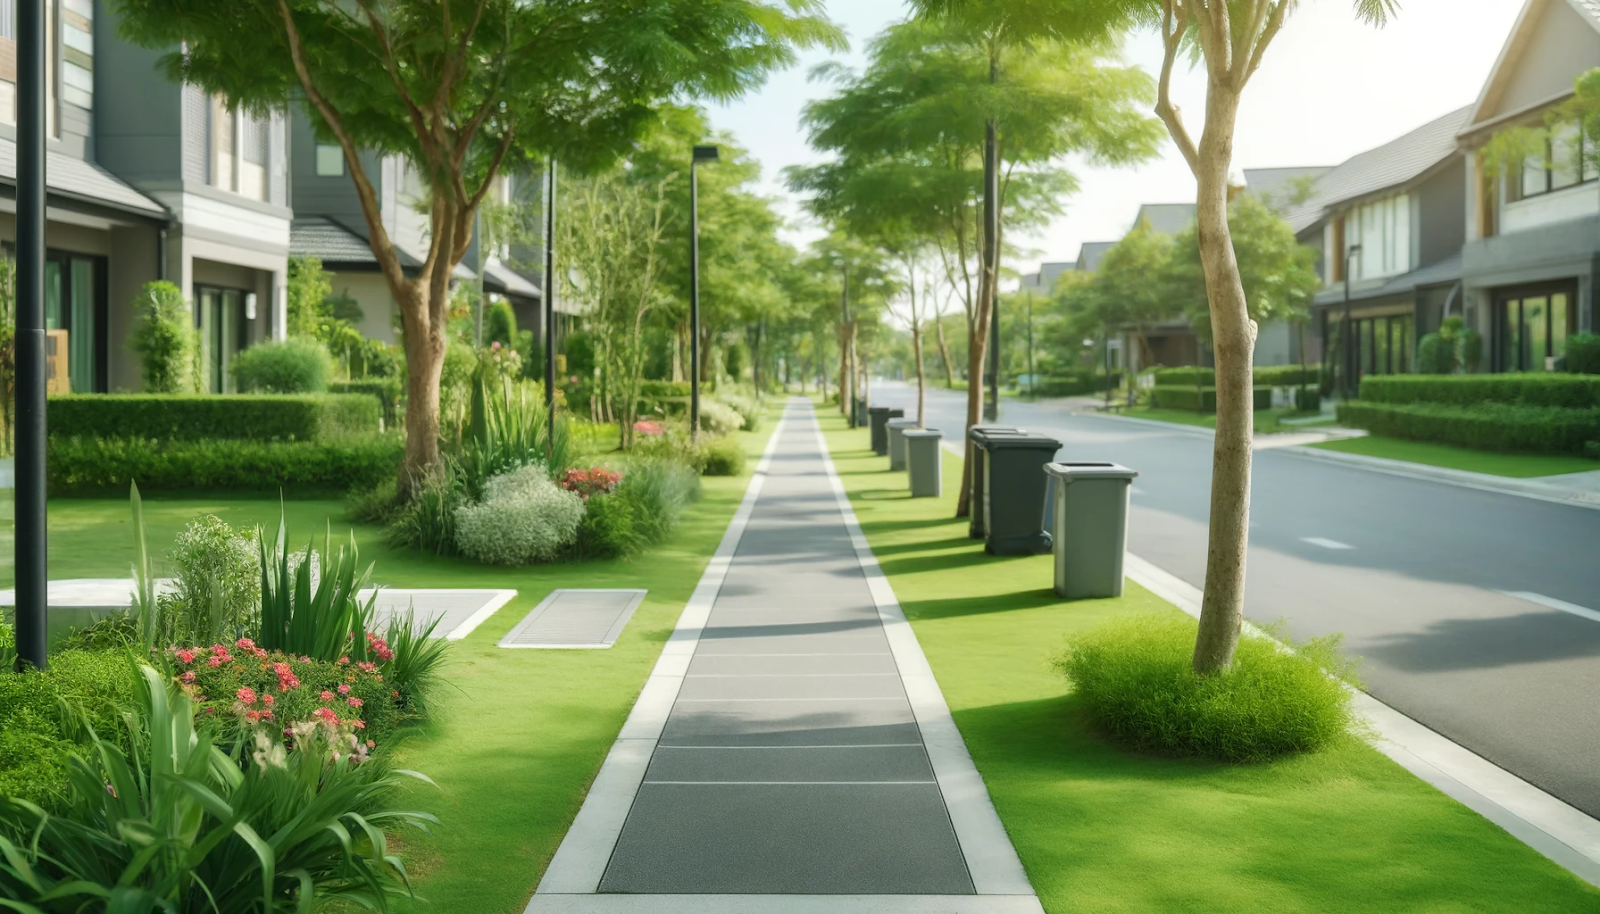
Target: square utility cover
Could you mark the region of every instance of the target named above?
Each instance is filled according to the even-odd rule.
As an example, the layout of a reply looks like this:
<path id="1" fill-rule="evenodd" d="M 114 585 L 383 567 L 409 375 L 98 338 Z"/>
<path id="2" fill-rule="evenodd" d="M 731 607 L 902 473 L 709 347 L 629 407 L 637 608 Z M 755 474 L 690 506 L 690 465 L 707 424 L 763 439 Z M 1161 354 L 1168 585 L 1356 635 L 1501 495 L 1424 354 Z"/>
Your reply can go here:
<path id="1" fill-rule="evenodd" d="M 543 600 L 498 643 L 501 648 L 599 649 L 611 647 L 646 594 L 645 590 L 623 589 L 557 589 Z"/>

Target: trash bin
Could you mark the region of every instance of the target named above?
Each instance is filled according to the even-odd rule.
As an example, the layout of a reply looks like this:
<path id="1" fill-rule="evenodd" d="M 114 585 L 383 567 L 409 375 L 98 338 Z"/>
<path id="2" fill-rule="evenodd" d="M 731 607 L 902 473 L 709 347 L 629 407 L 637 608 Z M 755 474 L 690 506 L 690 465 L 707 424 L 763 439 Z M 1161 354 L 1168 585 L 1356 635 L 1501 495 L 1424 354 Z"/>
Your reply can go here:
<path id="1" fill-rule="evenodd" d="M 983 510 L 986 451 L 983 442 L 989 434 L 1025 434 L 1023 430 L 1014 427 L 982 424 L 969 426 L 967 438 L 972 445 L 972 470 L 969 481 L 969 537 L 975 539 L 985 539 L 984 514 Z"/>
<path id="2" fill-rule="evenodd" d="M 890 460 L 890 470 L 895 471 L 904 470 L 906 466 L 906 452 L 903 434 L 906 430 L 913 430 L 918 428 L 917 420 L 908 418 L 895 418 L 886 420 L 887 449 Z"/>
<path id="3" fill-rule="evenodd" d="M 990 433 L 984 438 L 985 458 L 984 502 L 985 550 L 993 555 L 1031 555 L 1050 552 L 1052 535 L 1044 529 L 1048 478 L 1043 468 L 1053 460 L 1062 443 L 1046 436 L 1024 433 L 1000 434 Z"/>
<path id="4" fill-rule="evenodd" d="M 858 397 L 853 397 L 851 419 L 852 427 L 866 427 L 868 424 L 868 416 L 867 414 L 868 404 L 865 399 Z"/>
<path id="5" fill-rule="evenodd" d="M 906 429 L 901 434 L 908 470 L 910 491 L 912 498 L 927 497 L 939 497 L 942 493 L 942 433 L 935 429 Z"/>
<path id="6" fill-rule="evenodd" d="M 1127 518 L 1131 481 L 1140 474 L 1118 464 L 1102 462 L 1049 463 L 1044 469 L 1055 481 L 1054 544 L 1054 589 L 1057 595 L 1070 599 L 1119 597 L 1123 592 L 1123 569 L 1127 538 Z"/>
<path id="7" fill-rule="evenodd" d="M 868 410 L 871 446 L 874 453 L 879 456 L 884 456 L 888 454 L 888 444 L 886 423 L 890 419 L 904 417 L 904 410 L 890 407 L 870 406 Z"/>

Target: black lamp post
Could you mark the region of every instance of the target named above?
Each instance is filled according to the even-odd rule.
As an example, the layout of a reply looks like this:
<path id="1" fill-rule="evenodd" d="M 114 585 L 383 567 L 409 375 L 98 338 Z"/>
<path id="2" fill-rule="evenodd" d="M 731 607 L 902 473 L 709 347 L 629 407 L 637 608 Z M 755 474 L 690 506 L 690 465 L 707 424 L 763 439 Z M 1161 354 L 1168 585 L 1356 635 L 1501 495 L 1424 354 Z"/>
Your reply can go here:
<path id="1" fill-rule="evenodd" d="M 553 459 L 553 445 L 555 434 L 555 387 L 556 383 L 555 354 L 555 303 L 556 299 L 555 244 L 555 210 L 557 199 L 557 165 L 554 155 L 549 159 L 545 200 L 545 225 L 544 232 L 545 264 L 541 295 L 544 314 L 544 356 L 545 400 L 548 424 L 547 457 Z"/>
<path id="2" fill-rule="evenodd" d="M 1353 350 L 1355 343 L 1355 336 L 1352 324 L 1351 293 L 1351 260 L 1362 251 L 1360 243 L 1348 246 L 1344 260 L 1344 315 L 1342 333 L 1344 348 L 1343 382 L 1341 386 L 1346 399 L 1350 399 L 1354 392 L 1353 377 L 1358 356 Z"/>
<path id="3" fill-rule="evenodd" d="M 44 3 L 26 2 L 17 5 L 17 89 L 18 93 L 16 199 L 16 346 L 15 561 L 15 631 L 18 665 L 42 669 L 46 666 L 47 589 L 48 585 L 46 491 L 46 341 L 43 299 L 45 228 L 45 43 Z"/>
<path id="4" fill-rule="evenodd" d="M 699 343 L 700 337 L 698 256 L 698 190 L 697 169 L 698 163 L 716 161 L 719 157 L 719 148 L 714 145 L 695 145 L 692 150 L 690 175 L 691 231 L 690 261 L 691 281 L 690 319 L 691 345 L 690 371 L 691 377 L 690 428 L 691 440 L 697 438 L 700 410 L 699 390 L 700 376 L 700 360 Z"/>

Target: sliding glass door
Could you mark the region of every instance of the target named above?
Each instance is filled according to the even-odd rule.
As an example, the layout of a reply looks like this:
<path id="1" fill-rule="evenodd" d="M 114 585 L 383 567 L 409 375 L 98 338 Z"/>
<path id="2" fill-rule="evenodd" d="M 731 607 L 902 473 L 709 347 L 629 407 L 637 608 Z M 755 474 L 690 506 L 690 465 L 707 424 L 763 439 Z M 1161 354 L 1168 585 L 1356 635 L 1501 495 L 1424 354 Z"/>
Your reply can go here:
<path id="1" fill-rule="evenodd" d="M 1577 323 L 1576 290 L 1574 283 L 1506 292 L 1496 300 L 1494 319 L 1494 371 L 1505 372 L 1553 370 L 1556 361 L 1564 355 L 1567 338 L 1576 332 Z"/>
<path id="2" fill-rule="evenodd" d="M 49 251 L 46 258 L 44 284 L 46 329 L 68 331 L 68 372 L 72 393 L 106 392 L 106 348 L 107 318 L 104 258 Z"/>
<path id="3" fill-rule="evenodd" d="M 214 393 L 232 393 L 236 390 L 230 369 L 234 357 L 248 345 L 248 325 L 245 312 L 245 293 L 239 290 L 200 286 L 197 290 L 198 310 L 204 362 L 207 378 L 207 389 Z"/>

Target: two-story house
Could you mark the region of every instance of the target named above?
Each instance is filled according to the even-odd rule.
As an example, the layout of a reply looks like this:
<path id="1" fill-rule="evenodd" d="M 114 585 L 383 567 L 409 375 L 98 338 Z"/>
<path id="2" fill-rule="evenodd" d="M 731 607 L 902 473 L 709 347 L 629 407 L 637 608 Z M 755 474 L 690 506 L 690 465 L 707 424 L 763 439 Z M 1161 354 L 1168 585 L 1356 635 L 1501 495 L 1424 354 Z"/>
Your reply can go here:
<path id="1" fill-rule="evenodd" d="M 1549 111 L 1572 97 L 1577 76 L 1600 65 L 1600 0 L 1530 0 L 1522 11 L 1482 91 L 1459 132 L 1465 155 L 1465 244 L 1461 254 L 1466 319 L 1486 340 L 1482 371 L 1540 371 L 1555 367 L 1571 334 L 1595 330 L 1600 260 L 1600 170 L 1593 138 L 1582 136 L 1576 121 L 1552 130 L 1543 151 L 1519 163 L 1501 164 L 1484 150 L 1496 134 L 1511 126 L 1545 126 Z"/>
<path id="2" fill-rule="evenodd" d="M 1334 391 L 1352 391 L 1363 374 L 1400 373 L 1414 370 L 1414 347 L 1419 336 L 1436 330 L 1443 318 L 1461 307 L 1465 166 L 1455 141 L 1469 111 L 1464 109 L 1449 113 L 1380 147 L 1359 154 L 1318 176 L 1306 200 L 1286 216 L 1300 241 L 1322 251 L 1319 273 L 1324 287 L 1313 299 L 1313 339 L 1306 354 L 1307 361 L 1320 362 L 1331 372 Z"/>

